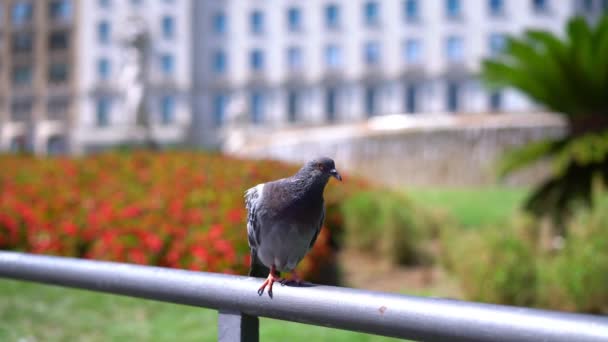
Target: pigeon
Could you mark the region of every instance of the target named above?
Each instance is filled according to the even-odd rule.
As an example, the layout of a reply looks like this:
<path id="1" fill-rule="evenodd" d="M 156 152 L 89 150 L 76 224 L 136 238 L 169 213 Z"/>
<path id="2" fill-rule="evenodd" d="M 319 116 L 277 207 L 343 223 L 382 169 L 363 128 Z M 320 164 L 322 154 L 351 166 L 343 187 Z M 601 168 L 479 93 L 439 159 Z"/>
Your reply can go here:
<path id="1" fill-rule="evenodd" d="M 301 283 L 293 271 L 309 250 L 313 247 L 324 221 L 325 213 L 323 191 L 331 176 L 342 182 L 342 177 L 336 169 L 333 159 L 322 157 L 307 162 L 294 176 L 256 185 L 245 192 L 245 202 L 248 213 L 247 222 L 248 243 L 251 250 L 251 263 L 250 276 L 263 277 L 267 271 L 267 278 L 258 290 L 260 297 L 268 285 L 268 294 L 272 298 L 272 291 L 273 283 L 280 282 L 284 285 L 287 281 L 279 277 L 280 272 L 293 272 L 296 283 Z"/>

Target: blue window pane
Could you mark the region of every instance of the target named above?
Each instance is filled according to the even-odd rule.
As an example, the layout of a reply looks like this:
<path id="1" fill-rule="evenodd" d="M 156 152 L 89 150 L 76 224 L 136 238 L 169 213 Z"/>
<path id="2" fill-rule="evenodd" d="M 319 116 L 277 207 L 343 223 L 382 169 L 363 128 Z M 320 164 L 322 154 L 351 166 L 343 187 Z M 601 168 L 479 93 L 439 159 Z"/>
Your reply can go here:
<path id="1" fill-rule="evenodd" d="M 49 16 L 54 20 L 67 21 L 72 18 L 72 0 L 56 0 L 49 3 Z"/>
<path id="2" fill-rule="evenodd" d="M 263 69 L 264 67 L 264 56 L 263 51 L 255 49 L 257 50 L 253 50 L 250 54 L 250 65 L 251 69 L 255 71 L 259 71 Z"/>
<path id="3" fill-rule="evenodd" d="M 336 120 L 337 112 L 337 93 L 336 89 L 332 88 L 328 88 L 326 93 L 325 100 L 325 107 L 326 117 L 328 122 L 333 122 Z"/>
<path id="4" fill-rule="evenodd" d="M 212 110 L 213 114 L 213 122 L 216 127 L 223 125 L 225 120 L 226 114 L 226 110 L 228 102 L 228 97 L 223 94 L 219 94 L 214 96 L 212 106 L 213 106 Z"/>
<path id="5" fill-rule="evenodd" d="M 25 24 L 31 22 L 33 15 L 33 4 L 29 1 L 19 1 L 13 4 L 11 16 L 12 18 L 12 23 L 15 25 L 20 25 Z"/>
<path id="6" fill-rule="evenodd" d="M 504 14 L 504 4 L 503 0 L 488 0 L 489 13 L 495 16 L 499 16 Z"/>
<path id="7" fill-rule="evenodd" d="M 106 21 L 102 21 L 98 23 L 97 31 L 98 41 L 103 44 L 108 44 L 110 41 L 110 33 L 111 35 L 110 28 L 110 24 Z"/>
<path id="8" fill-rule="evenodd" d="M 252 33 L 255 34 L 263 34 L 264 30 L 264 16 L 262 12 L 258 10 L 256 10 L 251 13 L 250 18 L 250 28 Z"/>
<path id="9" fill-rule="evenodd" d="M 459 95 L 460 91 L 460 88 L 458 84 L 454 82 L 449 82 L 447 85 L 447 101 L 446 108 L 447 106 L 447 111 L 451 112 L 455 112 L 459 111 L 460 103 Z"/>
<path id="10" fill-rule="evenodd" d="M 225 14 L 221 12 L 214 14 L 213 18 L 212 19 L 212 26 L 213 32 L 217 33 L 218 34 L 222 34 L 226 33 L 227 25 L 227 19 Z"/>
<path id="11" fill-rule="evenodd" d="M 167 39 L 170 39 L 174 37 L 174 27 L 175 21 L 174 23 L 174 18 L 169 16 L 165 16 L 162 20 L 162 27 L 163 37 Z"/>
<path id="12" fill-rule="evenodd" d="M 375 41 L 370 41 L 372 42 L 367 42 L 365 45 L 364 51 L 365 63 L 369 65 L 375 65 L 379 63 L 380 59 L 380 46 L 379 42 Z"/>
<path id="13" fill-rule="evenodd" d="M 106 98 L 102 98 L 97 100 L 96 109 L 96 125 L 101 127 L 108 126 L 110 121 L 110 100 Z"/>
<path id="14" fill-rule="evenodd" d="M 339 28 L 340 24 L 340 8 L 335 4 L 330 4 L 325 7 L 325 23 L 327 28 L 331 29 L 335 29 Z"/>
<path id="15" fill-rule="evenodd" d="M 453 18 L 460 17 L 461 15 L 461 5 L 460 0 L 445 0 L 446 12 L 447 16 Z"/>
<path id="16" fill-rule="evenodd" d="M 462 61 L 464 57 L 463 44 L 463 38 L 455 36 L 451 36 L 447 38 L 446 49 L 447 59 L 451 62 L 458 62 Z"/>
<path id="17" fill-rule="evenodd" d="M 494 33 L 489 36 L 489 47 L 490 53 L 491 55 L 495 55 L 500 53 L 504 50 L 506 43 L 506 38 L 504 34 L 496 33 Z"/>
<path id="18" fill-rule="evenodd" d="M 330 68 L 337 68 L 341 67 L 342 63 L 342 53 L 341 48 L 336 45 L 331 44 L 333 45 L 328 45 L 325 50 L 325 58 L 326 66 Z"/>
<path id="19" fill-rule="evenodd" d="M 291 70 L 300 70 L 302 67 L 302 52 L 301 48 L 297 47 L 290 47 L 287 52 L 288 64 L 288 68 Z"/>
<path id="20" fill-rule="evenodd" d="M 109 8 L 111 5 L 111 1 L 109 0 L 98 0 L 98 6 L 102 8 Z"/>
<path id="21" fill-rule="evenodd" d="M 111 71 L 111 66 L 109 60 L 105 58 L 98 59 L 97 68 L 99 78 L 105 80 L 109 78 Z"/>
<path id="22" fill-rule="evenodd" d="M 365 107 L 366 115 L 369 117 L 373 116 L 377 114 L 377 89 L 373 87 L 368 87 L 365 91 Z"/>
<path id="23" fill-rule="evenodd" d="M 175 98 L 172 96 L 163 96 L 161 100 L 161 123 L 164 125 L 172 124 L 175 119 Z"/>
<path id="24" fill-rule="evenodd" d="M 172 55 L 168 54 L 165 54 L 161 56 L 161 67 L 162 71 L 165 75 L 169 75 L 173 73 L 174 69 L 174 59 Z"/>
<path id="25" fill-rule="evenodd" d="M 251 101 L 250 105 L 251 113 L 251 119 L 254 124 L 262 123 L 264 119 L 264 97 L 262 93 L 258 92 L 254 92 L 251 96 Z"/>
<path id="26" fill-rule="evenodd" d="M 418 87 L 412 84 L 411 84 L 406 87 L 406 92 L 405 97 L 406 101 L 405 105 L 405 109 L 407 113 L 416 113 L 418 110 L 418 105 L 417 101 L 418 95 Z"/>
<path id="27" fill-rule="evenodd" d="M 30 66 L 18 66 L 13 69 L 13 84 L 18 85 L 30 85 L 32 81 L 32 67 Z"/>
<path id="28" fill-rule="evenodd" d="M 405 47 L 404 56 L 407 63 L 419 63 L 421 60 L 421 44 L 419 40 L 415 39 L 408 39 L 405 44 Z"/>
<path id="29" fill-rule="evenodd" d="M 489 99 L 490 109 L 495 112 L 501 111 L 502 107 L 502 94 L 499 90 L 495 92 L 491 93 Z"/>
<path id="30" fill-rule="evenodd" d="M 379 8 L 379 4 L 375 1 L 369 1 L 364 4 L 365 25 L 370 26 L 375 26 L 379 24 L 379 15 L 380 17 Z"/>
<path id="31" fill-rule="evenodd" d="M 298 95 L 296 91 L 292 90 L 288 92 L 287 101 L 287 105 L 288 121 L 292 123 L 297 121 L 298 117 Z"/>
<path id="32" fill-rule="evenodd" d="M 290 8 L 287 13 L 288 19 L 288 26 L 290 31 L 292 32 L 296 32 L 301 30 L 302 20 L 301 10 L 298 8 Z"/>
<path id="33" fill-rule="evenodd" d="M 404 3 L 404 7 L 405 19 L 408 21 L 415 21 L 419 19 L 419 1 L 417 0 L 405 0 Z"/>
<path id="34" fill-rule="evenodd" d="M 143 0 L 130 0 L 131 4 L 131 5 L 136 6 L 137 6 L 141 5 Z"/>
<path id="35" fill-rule="evenodd" d="M 532 0 L 532 5 L 535 12 L 540 12 L 538 13 L 547 12 L 549 8 L 548 0 Z"/>
<path id="36" fill-rule="evenodd" d="M 213 53 L 212 60 L 212 66 L 214 73 L 219 74 L 223 73 L 226 71 L 227 65 L 227 59 L 226 54 L 222 51 L 217 51 Z"/>

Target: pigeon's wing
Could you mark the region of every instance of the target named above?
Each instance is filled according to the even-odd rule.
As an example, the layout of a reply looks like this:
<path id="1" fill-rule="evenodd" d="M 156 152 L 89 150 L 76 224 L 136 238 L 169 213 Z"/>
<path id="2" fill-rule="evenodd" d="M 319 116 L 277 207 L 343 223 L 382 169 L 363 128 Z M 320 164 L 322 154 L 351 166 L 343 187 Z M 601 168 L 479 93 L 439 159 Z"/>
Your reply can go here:
<path id="1" fill-rule="evenodd" d="M 259 222 L 257 214 L 260 204 L 263 192 L 264 184 L 261 184 L 249 189 L 245 192 L 245 201 L 247 212 L 248 210 L 247 222 L 248 242 L 251 249 L 255 249 L 259 246 L 260 240 L 260 231 Z"/>
<path id="2" fill-rule="evenodd" d="M 311 249 L 315 243 L 318 237 L 320 231 L 323 225 L 323 224 L 325 217 L 325 208 L 323 205 L 321 215 L 318 225 L 315 227 L 316 229 L 315 233 L 309 245 L 309 249 Z"/>

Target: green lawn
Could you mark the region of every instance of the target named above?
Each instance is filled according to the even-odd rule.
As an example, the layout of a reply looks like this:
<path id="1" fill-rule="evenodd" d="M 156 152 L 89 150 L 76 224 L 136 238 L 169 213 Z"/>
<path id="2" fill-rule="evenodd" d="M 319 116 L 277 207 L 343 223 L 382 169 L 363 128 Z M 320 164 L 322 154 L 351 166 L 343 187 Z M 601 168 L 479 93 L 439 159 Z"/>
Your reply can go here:
<path id="1" fill-rule="evenodd" d="M 463 226 L 467 228 L 501 224 L 507 221 L 510 217 L 523 202 L 528 192 L 527 190 L 518 188 L 494 187 L 490 188 L 421 188 L 407 189 L 406 192 L 420 203 L 429 207 L 438 207 L 446 210 L 456 218 Z"/>
<path id="2" fill-rule="evenodd" d="M 0 279 L 0 341 L 129 341 L 217 341 L 217 311 L 185 306 L 64 288 L 37 284 Z M 267 319 L 261 319 L 260 336 L 263 341 L 397 341 L 392 339 L 333 329 Z"/>

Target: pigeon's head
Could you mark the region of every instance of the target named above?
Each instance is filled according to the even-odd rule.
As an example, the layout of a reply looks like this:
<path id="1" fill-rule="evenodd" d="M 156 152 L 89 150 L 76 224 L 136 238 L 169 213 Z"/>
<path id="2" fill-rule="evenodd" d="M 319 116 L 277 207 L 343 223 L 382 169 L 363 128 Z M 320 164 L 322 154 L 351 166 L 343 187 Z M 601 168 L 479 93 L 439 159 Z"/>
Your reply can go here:
<path id="1" fill-rule="evenodd" d="M 336 170 L 334 162 L 331 158 L 325 157 L 321 157 L 308 161 L 303 167 L 301 171 L 309 175 L 309 176 L 317 178 L 318 177 L 327 180 L 331 177 L 333 177 L 342 182 L 342 178 L 338 171 Z"/>

